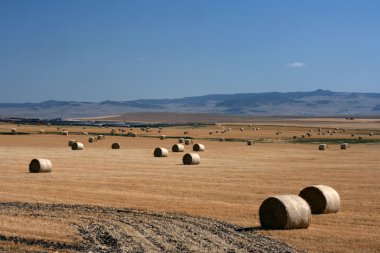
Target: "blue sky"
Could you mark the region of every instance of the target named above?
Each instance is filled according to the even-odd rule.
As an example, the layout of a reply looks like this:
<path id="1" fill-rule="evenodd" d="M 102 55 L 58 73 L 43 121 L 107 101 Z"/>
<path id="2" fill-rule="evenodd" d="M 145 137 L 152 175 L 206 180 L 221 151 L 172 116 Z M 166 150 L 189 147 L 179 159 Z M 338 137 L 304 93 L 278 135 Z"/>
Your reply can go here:
<path id="1" fill-rule="evenodd" d="M 209 94 L 275 91 L 309 91 L 321 88 L 337 91 L 380 92 L 380 1 L 374 0 L 287 0 L 236 1 L 134 0 L 111 1 L 99 0 L 33 0 L 0 0 L 0 102 L 38 102 L 50 99 L 83 101 L 128 100 L 144 98 L 173 98 Z"/>

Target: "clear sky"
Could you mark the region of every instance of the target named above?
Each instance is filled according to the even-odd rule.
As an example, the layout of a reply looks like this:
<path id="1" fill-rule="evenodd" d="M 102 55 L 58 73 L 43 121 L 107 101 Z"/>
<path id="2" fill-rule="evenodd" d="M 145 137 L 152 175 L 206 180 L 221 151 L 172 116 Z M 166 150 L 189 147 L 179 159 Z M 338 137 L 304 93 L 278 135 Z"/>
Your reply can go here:
<path id="1" fill-rule="evenodd" d="M 111 0 L 0 0 L 0 102 L 39 102 L 50 99 L 80 101 L 127 100 L 145 98 L 175 98 L 196 95 L 274 91 L 309 91 L 321 88 L 336 91 L 380 92 L 380 1 L 376 0 L 235 0 L 193 0 L 189 1 L 181 0 Z"/>

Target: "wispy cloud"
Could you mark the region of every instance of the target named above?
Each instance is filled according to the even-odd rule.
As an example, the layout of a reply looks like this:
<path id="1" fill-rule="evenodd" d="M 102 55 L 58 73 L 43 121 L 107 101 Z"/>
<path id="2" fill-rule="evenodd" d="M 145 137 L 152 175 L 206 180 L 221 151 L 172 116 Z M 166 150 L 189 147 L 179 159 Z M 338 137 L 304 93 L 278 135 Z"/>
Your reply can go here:
<path id="1" fill-rule="evenodd" d="M 142 61 L 143 62 L 148 60 L 148 58 L 146 57 L 142 57 L 138 58 L 138 61 Z"/>
<path id="2" fill-rule="evenodd" d="M 302 62 L 291 62 L 293 63 L 288 63 L 286 66 L 289 68 L 302 68 L 306 67 L 306 63 Z"/>

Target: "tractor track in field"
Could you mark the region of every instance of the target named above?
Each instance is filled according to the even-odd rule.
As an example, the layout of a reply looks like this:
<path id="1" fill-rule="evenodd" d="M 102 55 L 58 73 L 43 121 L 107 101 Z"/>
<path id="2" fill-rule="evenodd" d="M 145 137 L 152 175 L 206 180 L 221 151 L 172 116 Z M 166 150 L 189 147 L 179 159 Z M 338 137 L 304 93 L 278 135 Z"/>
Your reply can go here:
<path id="1" fill-rule="evenodd" d="M 243 228 L 217 220 L 177 214 L 151 212 L 131 209 L 120 209 L 104 207 L 60 204 L 43 204 L 12 202 L 0 202 L 0 215 L 18 215 L 63 221 L 75 230 L 80 238 L 80 242 L 72 243 L 35 239 L 12 235 L 12 236 L 3 235 L 0 230 L 0 252 L 9 252 L 5 243 L 11 243 L 21 246 L 29 252 L 99 252 L 103 253 L 146 252 L 278 252 L 299 252 L 296 249 L 286 244 L 260 234 L 253 228 Z M 28 247 L 38 247 L 39 251 L 28 250 Z"/>

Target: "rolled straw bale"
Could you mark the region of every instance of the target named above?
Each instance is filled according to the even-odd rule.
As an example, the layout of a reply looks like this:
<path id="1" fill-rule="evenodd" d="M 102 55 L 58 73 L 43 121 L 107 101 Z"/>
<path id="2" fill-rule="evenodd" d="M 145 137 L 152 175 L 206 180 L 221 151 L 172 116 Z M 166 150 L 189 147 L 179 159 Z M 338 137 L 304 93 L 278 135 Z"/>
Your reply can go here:
<path id="1" fill-rule="evenodd" d="M 342 143 L 341 145 L 341 149 L 348 149 L 350 147 L 348 143 Z"/>
<path id="2" fill-rule="evenodd" d="M 212 135 L 214 133 L 211 131 L 210 130 L 209 135 Z"/>
<path id="3" fill-rule="evenodd" d="M 183 157 L 183 164 L 188 165 L 196 165 L 200 163 L 200 157 L 198 153 L 186 153 Z"/>
<path id="4" fill-rule="evenodd" d="M 166 135 L 161 135 L 160 138 L 160 140 L 166 140 Z"/>
<path id="5" fill-rule="evenodd" d="M 332 188 L 328 186 L 324 185 L 313 185 L 303 189 L 300 193 L 299 196 L 306 200 L 310 206 L 312 214 L 318 214 L 335 213 L 340 210 L 340 198 L 338 193 Z"/>
<path id="6" fill-rule="evenodd" d="M 91 137 L 88 139 L 89 143 L 91 143 L 98 141 L 97 140 L 95 137 Z"/>
<path id="7" fill-rule="evenodd" d="M 326 150 L 327 148 L 327 144 L 320 144 L 318 149 L 321 150 Z"/>
<path id="8" fill-rule="evenodd" d="M 52 170 L 52 164 L 50 160 L 46 159 L 34 159 L 30 162 L 29 167 L 29 171 L 32 173 L 40 173 L 51 172 Z"/>
<path id="9" fill-rule="evenodd" d="M 311 219 L 311 212 L 310 208 L 308 204 L 305 200 L 300 197 L 296 195 L 279 195 L 270 197 L 263 201 L 259 209 L 259 214 L 261 226 L 265 228 L 278 229 L 295 229 L 306 228 L 310 225 Z"/>
<path id="10" fill-rule="evenodd" d="M 254 143 L 255 142 L 251 139 L 250 139 L 248 140 L 247 141 L 247 145 L 253 145 Z"/>
<path id="11" fill-rule="evenodd" d="M 63 135 L 68 136 L 68 134 L 69 134 L 67 130 L 65 130 L 60 133 Z"/>
<path id="12" fill-rule="evenodd" d="M 225 140 L 224 136 L 223 138 L 222 136 L 219 140 L 220 142 L 224 142 Z"/>
<path id="13" fill-rule="evenodd" d="M 119 143 L 113 143 L 111 146 L 112 149 L 120 149 L 120 147 L 121 147 Z"/>
<path id="14" fill-rule="evenodd" d="M 76 142 L 72 144 L 72 147 L 71 145 L 72 150 L 83 150 L 84 146 L 83 144 L 79 142 Z"/>
<path id="15" fill-rule="evenodd" d="M 185 139 L 183 138 L 179 138 L 178 142 L 180 143 L 184 143 Z"/>
<path id="16" fill-rule="evenodd" d="M 156 149 L 155 147 L 154 153 L 154 157 L 167 157 L 168 155 L 168 150 L 166 148 L 158 147 Z"/>
<path id="17" fill-rule="evenodd" d="M 297 137 L 298 136 L 293 136 L 293 139 L 296 139 Z"/>
<path id="18" fill-rule="evenodd" d="M 41 129 L 39 132 L 40 134 L 44 134 L 45 132 L 45 131 Z"/>
<path id="19" fill-rule="evenodd" d="M 243 132 L 244 130 L 244 128 L 239 128 L 241 129 L 239 130 Z"/>
<path id="20" fill-rule="evenodd" d="M 369 136 L 373 136 L 374 134 L 375 133 L 371 132 L 370 131 Z"/>
<path id="21" fill-rule="evenodd" d="M 205 151 L 205 146 L 203 144 L 197 143 L 193 145 L 193 151 Z"/>
<path id="22" fill-rule="evenodd" d="M 185 145 L 188 145 L 192 144 L 192 139 L 185 139 L 184 142 L 185 140 Z"/>
<path id="23" fill-rule="evenodd" d="M 185 148 L 182 144 L 174 144 L 172 147 L 172 151 L 175 152 L 184 152 Z"/>
<path id="24" fill-rule="evenodd" d="M 11 130 L 11 134 L 16 134 L 16 130 L 17 132 L 16 128 L 12 128 Z"/>
<path id="25" fill-rule="evenodd" d="M 82 132 L 83 135 L 88 135 L 88 132 Z"/>
<path id="26" fill-rule="evenodd" d="M 105 139 L 105 135 L 98 135 L 97 138 L 97 140 L 104 140 Z"/>
<path id="27" fill-rule="evenodd" d="M 68 142 L 68 146 L 72 146 L 76 141 L 77 140 L 69 140 Z"/>

